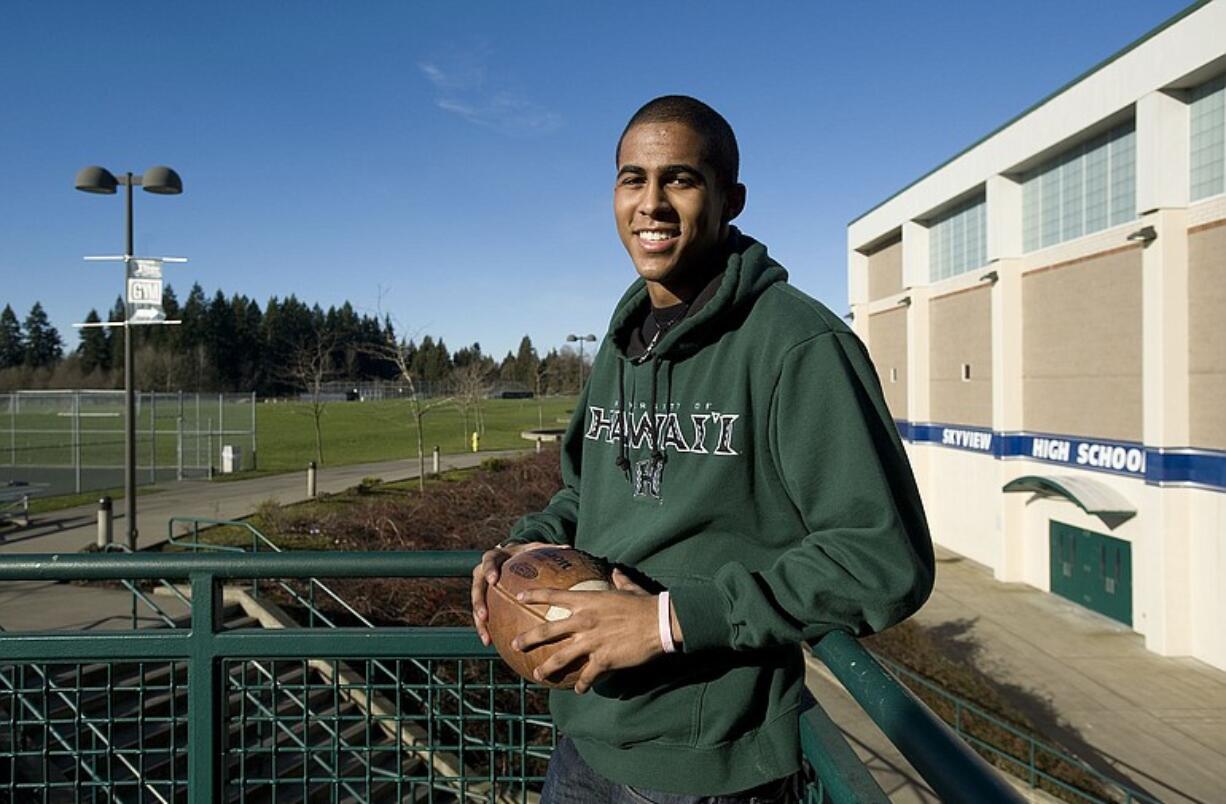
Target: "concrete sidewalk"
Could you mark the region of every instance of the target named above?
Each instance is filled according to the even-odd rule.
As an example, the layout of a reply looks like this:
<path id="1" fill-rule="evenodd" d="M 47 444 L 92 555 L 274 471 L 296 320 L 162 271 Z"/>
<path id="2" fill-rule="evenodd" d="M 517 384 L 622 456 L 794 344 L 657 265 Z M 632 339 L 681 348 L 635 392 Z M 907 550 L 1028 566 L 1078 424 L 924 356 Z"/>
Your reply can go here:
<path id="1" fill-rule="evenodd" d="M 1220 802 L 1226 800 L 1226 674 L 1194 659 L 1163 657 L 1145 650 L 1142 636 L 1113 621 L 1027 585 L 998 583 L 987 568 L 939 548 L 935 593 L 915 619 L 932 631 L 951 655 L 964 657 L 1001 684 L 1009 701 L 1027 713 L 1043 735 L 1099 770 L 1165 802 Z M 810 672 L 810 687 L 894 801 L 935 801 L 931 791 L 828 673 Z"/>
<path id="2" fill-rule="evenodd" d="M 265 499 L 285 504 L 306 500 L 306 480 L 305 471 L 232 481 L 188 480 L 164 486 L 158 493 L 145 496 L 138 495 L 138 549 L 165 541 L 169 519 L 178 516 L 195 516 L 219 519 L 232 519 L 250 515 Z M 30 526 L 9 532 L 0 545 L 0 554 L 76 552 L 96 541 L 97 504 L 33 515 Z M 387 482 L 418 477 L 418 462 L 413 459 L 325 468 L 318 471 L 317 488 L 319 493 L 335 493 L 357 485 L 364 477 L 375 476 Z M 521 455 L 523 450 L 442 456 L 440 463 L 443 470 L 476 466 L 485 458 Z M 123 499 L 115 499 L 114 539 L 124 543 L 126 531 Z"/>
<path id="3" fill-rule="evenodd" d="M 266 499 L 284 504 L 306 500 L 305 472 L 225 482 L 184 481 L 156 494 L 138 498 L 139 549 L 166 540 L 169 520 L 177 516 L 198 516 L 219 519 L 235 519 L 251 514 Z M 89 630 L 131 627 L 131 594 L 122 590 L 37 581 L 0 583 L 0 627 L 14 631 L 69 629 Z M 13 532 L 0 545 L 0 555 L 19 553 L 31 554 L 76 553 L 96 541 L 96 504 L 36 515 L 31 525 Z M 418 462 L 413 459 L 322 469 L 317 476 L 317 488 L 320 493 L 334 493 L 355 486 L 365 477 L 374 476 L 389 482 L 418 477 Z M 441 469 L 473 467 L 486 458 L 522 455 L 522 450 L 443 456 Z M 115 519 L 115 540 L 124 540 L 124 519 L 121 513 Z M 148 617 L 141 622 L 156 624 L 156 618 Z M 117 500 L 116 511 L 122 512 L 122 502 Z M 142 617 L 150 612 L 142 606 Z M 162 606 L 175 608 L 172 601 Z"/>

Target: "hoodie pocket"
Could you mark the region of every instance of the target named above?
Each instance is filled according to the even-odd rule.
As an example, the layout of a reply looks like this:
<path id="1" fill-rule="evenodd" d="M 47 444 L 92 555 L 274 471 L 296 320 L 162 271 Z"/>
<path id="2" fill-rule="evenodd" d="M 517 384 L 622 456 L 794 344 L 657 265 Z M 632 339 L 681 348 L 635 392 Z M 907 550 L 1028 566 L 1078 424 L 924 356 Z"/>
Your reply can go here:
<path id="1" fill-rule="evenodd" d="M 702 686 L 697 704 L 692 744 L 699 748 L 710 747 L 738 739 L 761 727 L 791 705 L 790 699 L 798 693 L 798 683 L 803 685 L 803 663 L 795 646 L 784 646 L 776 649 L 750 652 L 722 652 L 725 663 L 721 673 Z"/>
<path id="2" fill-rule="evenodd" d="M 646 742 L 657 742 L 678 745 L 692 745 L 697 734 L 701 695 L 705 684 L 679 678 L 659 662 L 644 666 L 639 673 L 618 679 L 616 675 L 599 683 L 586 695 L 579 696 L 569 691 L 553 691 L 550 696 L 550 708 L 560 730 L 567 735 L 623 748 Z"/>

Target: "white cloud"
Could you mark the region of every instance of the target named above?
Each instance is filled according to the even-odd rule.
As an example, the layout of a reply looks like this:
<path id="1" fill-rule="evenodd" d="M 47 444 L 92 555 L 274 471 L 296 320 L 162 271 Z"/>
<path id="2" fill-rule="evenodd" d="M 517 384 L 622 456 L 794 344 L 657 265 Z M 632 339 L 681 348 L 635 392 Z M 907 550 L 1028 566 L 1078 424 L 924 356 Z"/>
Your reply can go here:
<path id="1" fill-rule="evenodd" d="M 418 66 L 424 77 L 432 84 L 436 91 L 435 105 L 470 122 L 510 135 L 525 136 L 548 134 L 560 128 L 564 121 L 561 115 L 533 101 L 523 92 L 513 88 L 494 84 L 488 80 L 482 53 L 452 59 L 453 63 L 444 66 L 432 61 L 420 61 Z"/>

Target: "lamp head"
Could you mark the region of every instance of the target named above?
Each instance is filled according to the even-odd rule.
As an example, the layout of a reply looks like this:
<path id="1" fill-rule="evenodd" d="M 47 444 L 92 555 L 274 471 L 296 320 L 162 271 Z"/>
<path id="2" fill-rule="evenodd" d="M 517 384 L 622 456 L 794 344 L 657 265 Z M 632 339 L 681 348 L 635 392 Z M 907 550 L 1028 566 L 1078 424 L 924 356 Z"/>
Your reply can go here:
<path id="1" fill-rule="evenodd" d="M 118 183 L 116 177 L 106 169 L 97 165 L 84 168 L 77 173 L 75 180 L 75 189 L 85 192 L 100 194 L 115 194 Z"/>
<path id="2" fill-rule="evenodd" d="M 1148 225 L 1133 232 L 1126 236 L 1126 240 L 1130 242 L 1140 242 L 1145 245 L 1157 239 L 1158 235 L 1154 226 Z"/>
<path id="3" fill-rule="evenodd" d="M 144 190 L 151 193 L 169 195 L 182 193 L 183 188 L 181 178 L 173 169 L 165 166 L 156 166 L 146 170 L 143 174 L 141 184 Z"/>

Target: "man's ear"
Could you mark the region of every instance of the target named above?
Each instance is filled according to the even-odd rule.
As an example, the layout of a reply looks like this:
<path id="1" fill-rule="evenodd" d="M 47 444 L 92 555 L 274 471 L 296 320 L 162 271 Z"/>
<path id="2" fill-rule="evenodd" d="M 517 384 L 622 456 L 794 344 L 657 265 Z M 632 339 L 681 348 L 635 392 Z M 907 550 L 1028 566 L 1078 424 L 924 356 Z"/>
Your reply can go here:
<path id="1" fill-rule="evenodd" d="M 744 209 L 746 202 L 747 190 L 744 184 L 738 183 L 728 190 L 725 201 L 722 221 L 725 225 L 738 217 Z"/>

